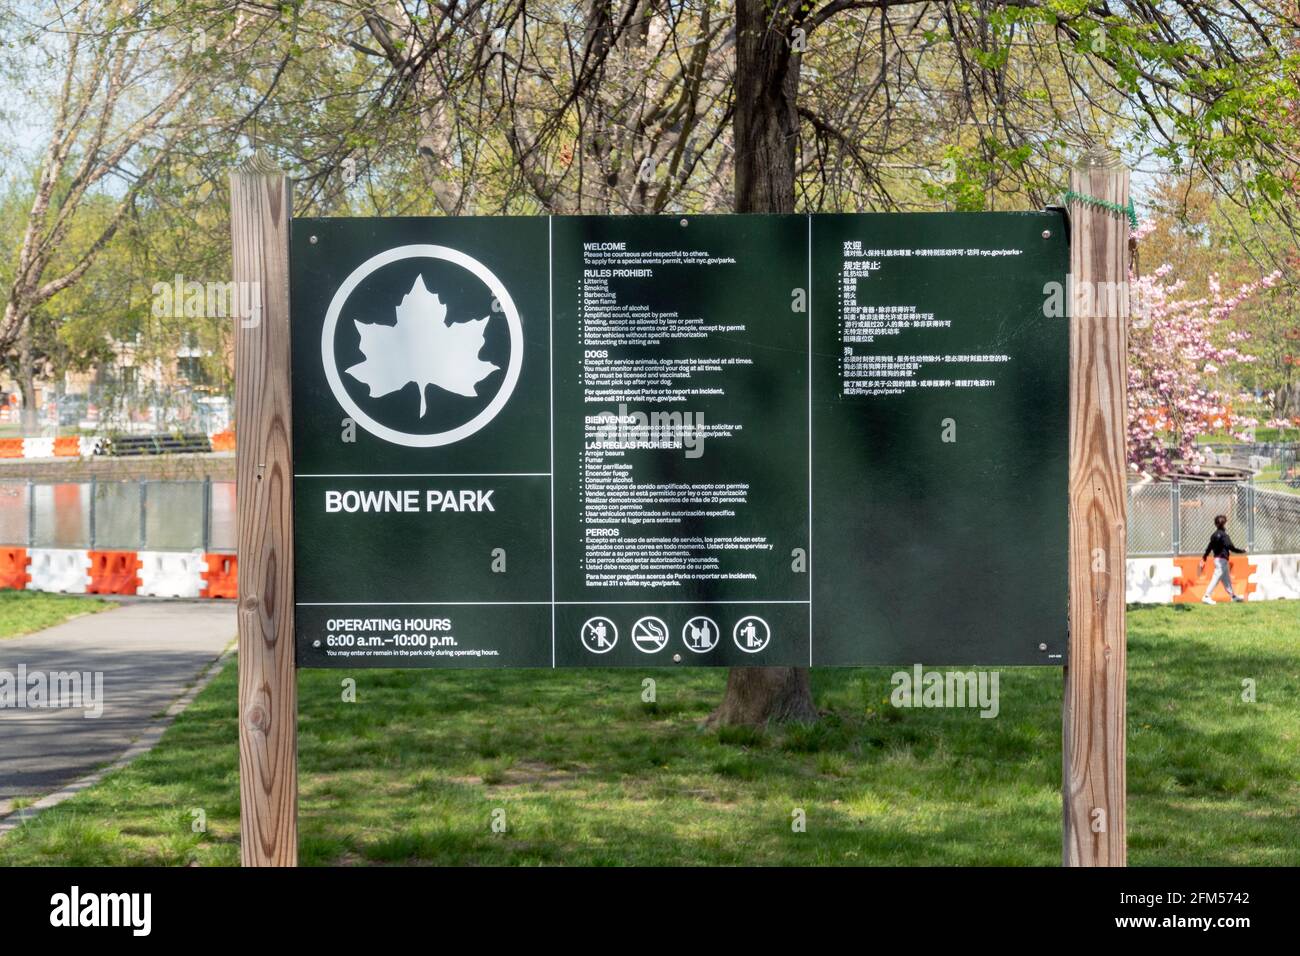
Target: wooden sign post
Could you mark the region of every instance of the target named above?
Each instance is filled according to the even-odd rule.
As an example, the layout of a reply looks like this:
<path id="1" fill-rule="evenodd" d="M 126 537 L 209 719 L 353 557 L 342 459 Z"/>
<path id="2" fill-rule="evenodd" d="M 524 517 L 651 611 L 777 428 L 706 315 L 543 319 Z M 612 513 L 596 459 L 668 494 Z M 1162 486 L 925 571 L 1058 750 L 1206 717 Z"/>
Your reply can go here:
<path id="1" fill-rule="evenodd" d="M 262 157 L 255 156 L 231 175 L 231 218 L 234 280 L 241 308 L 236 310 L 235 346 L 236 374 L 239 719 L 242 865 L 249 866 L 294 866 L 297 861 L 296 673 L 293 628 L 293 560 L 289 298 L 289 245 L 291 197 L 287 176 Z"/>
<path id="2" fill-rule="evenodd" d="M 1063 700 L 1063 863 L 1068 866 L 1126 866 L 1125 801 L 1126 661 L 1125 575 L 1126 559 L 1126 415 L 1129 236 L 1129 172 L 1107 153 L 1093 152 L 1072 172 L 1070 199 L 1071 229 L 1071 334 L 1069 546 L 1070 645 Z"/>

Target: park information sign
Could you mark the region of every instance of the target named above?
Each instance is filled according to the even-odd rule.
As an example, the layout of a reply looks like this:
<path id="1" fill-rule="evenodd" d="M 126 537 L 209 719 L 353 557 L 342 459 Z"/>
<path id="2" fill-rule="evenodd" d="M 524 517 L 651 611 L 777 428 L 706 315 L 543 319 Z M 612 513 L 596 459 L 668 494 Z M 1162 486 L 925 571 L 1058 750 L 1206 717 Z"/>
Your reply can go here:
<path id="1" fill-rule="evenodd" d="M 549 667 L 635 665 L 1063 664 L 1067 645 L 1068 328 L 1065 304 L 1069 246 L 1062 214 L 1049 213 L 351 219 L 294 219 L 290 238 L 297 659 L 305 667 Z"/>

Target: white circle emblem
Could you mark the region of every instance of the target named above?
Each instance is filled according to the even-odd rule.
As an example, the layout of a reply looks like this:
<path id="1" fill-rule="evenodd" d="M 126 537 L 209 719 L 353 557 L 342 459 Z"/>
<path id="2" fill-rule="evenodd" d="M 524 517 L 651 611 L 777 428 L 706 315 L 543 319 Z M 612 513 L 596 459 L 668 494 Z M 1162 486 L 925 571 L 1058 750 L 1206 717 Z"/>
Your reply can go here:
<path id="1" fill-rule="evenodd" d="M 523 350 L 522 326 L 518 310 L 503 283 L 484 265 L 467 254 L 445 246 L 425 244 L 395 247 L 370 258 L 355 269 L 335 292 L 325 316 L 321 344 L 323 365 L 330 388 L 336 399 L 358 425 L 377 437 L 392 443 L 412 447 L 436 447 L 451 444 L 470 436 L 488 424 L 506 405 L 517 383 L 521 370 Z M 409 258 L 430 258 L 449 262 L 470 272 L 486 286 L 500 305 L 508 324 L 510 339 L 510 356 L 503 381 L 493 399 L 472 419 L 452 429 L 436 433 L 407 433 L 386 426 L 374 420 L 360 408 L 345 389 L 340 377 L 334 352 L 334 336 L 341 311 L 352 291 L 369 275 L 382 266 Z"/>

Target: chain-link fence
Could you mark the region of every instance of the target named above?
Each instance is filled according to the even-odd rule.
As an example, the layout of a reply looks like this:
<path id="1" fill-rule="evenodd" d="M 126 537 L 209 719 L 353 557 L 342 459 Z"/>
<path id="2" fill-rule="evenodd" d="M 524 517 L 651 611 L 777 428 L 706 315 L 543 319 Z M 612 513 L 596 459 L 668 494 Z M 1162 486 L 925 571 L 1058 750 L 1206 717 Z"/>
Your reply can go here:
<path id="1" fill-rule="evenodd" d="M 235 552 L 235 482 L 206 480 L 147 480 L 74 482 L 0 481 L 0 546 L 109 550 L 162 550 L 220 552 Z"/>
<path id="2" fill-rule="evenodd" d="M 1130 556 L 1166 556 L 1203 553 L 1214 530 L 1214 516 L 1221 514 L 1228 516 L 1228 531 L 1234 543 L 1250 552 L 1269 554 L 1300 554 L 1300 489 L 1281 481 L 1272 482 L 1228 483 L 1172 482 L 1130 486 L 1128 505 L 1128 542 Z"/>
<path id="3" fill-rule="evenodd" d="M 35 431 L 28 431 L 29 438 L 38 434 L 53 435 L 61 430 L 78 429 L 92 433 L 139 434 L 172 431 L 211 433 L 230 427 L 232 403 L 221 389 L 201 384 L 178 383 L 169 387 L 133 387 L 91 385 L 86 391 L 76 394 L 49 393 L 38 410 Z M 22 418 L 17 410 L 5 405 L 0 408 L 0 423 L 20 424 Z"/>

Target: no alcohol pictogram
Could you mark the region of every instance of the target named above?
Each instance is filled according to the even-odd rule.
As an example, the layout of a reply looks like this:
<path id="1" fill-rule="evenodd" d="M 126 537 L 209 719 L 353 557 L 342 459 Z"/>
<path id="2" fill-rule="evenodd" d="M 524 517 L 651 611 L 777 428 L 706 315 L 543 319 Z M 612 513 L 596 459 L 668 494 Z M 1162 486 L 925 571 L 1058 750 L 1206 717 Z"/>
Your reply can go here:
<path id="1" fill-rule="evenodd" d="M 717 623 L 707 616 L 696 616 L 687 621 L 682 630 L 682 637 L 688 649 L 696 653 L 703 653 L 711 650 L 717 645 L 719 638 L 719 629 Z"/>

